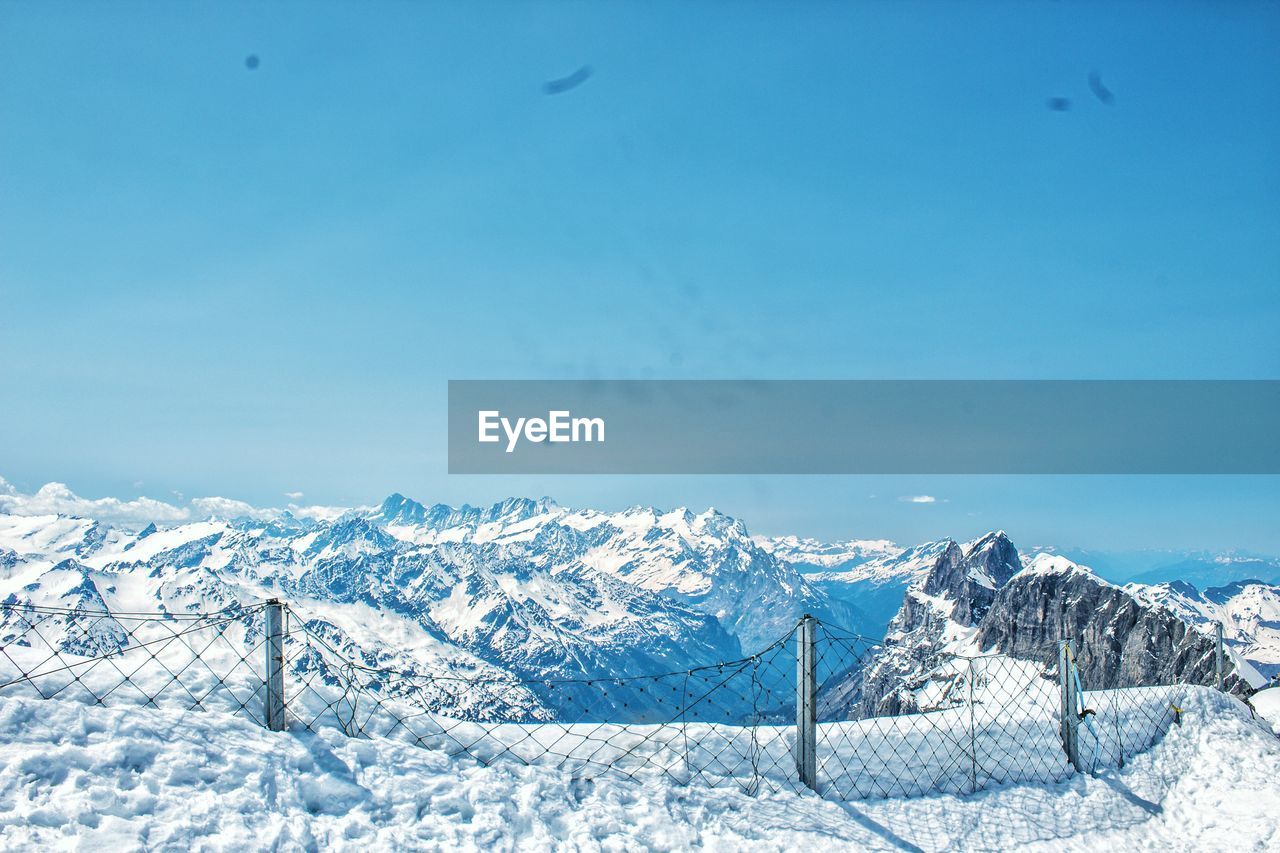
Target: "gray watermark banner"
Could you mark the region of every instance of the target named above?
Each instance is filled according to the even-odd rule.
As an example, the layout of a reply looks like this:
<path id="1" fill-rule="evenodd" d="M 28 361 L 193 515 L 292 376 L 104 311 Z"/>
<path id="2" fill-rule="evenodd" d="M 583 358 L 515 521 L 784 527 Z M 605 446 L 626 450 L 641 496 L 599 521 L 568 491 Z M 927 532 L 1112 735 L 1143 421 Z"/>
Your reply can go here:
<path id="1" fill-rule="evenodd" d="M 1280 380 L 769 380 L 453 380 L 449 382 L 449 473 L 467 474 L 1280 474 Z"/>

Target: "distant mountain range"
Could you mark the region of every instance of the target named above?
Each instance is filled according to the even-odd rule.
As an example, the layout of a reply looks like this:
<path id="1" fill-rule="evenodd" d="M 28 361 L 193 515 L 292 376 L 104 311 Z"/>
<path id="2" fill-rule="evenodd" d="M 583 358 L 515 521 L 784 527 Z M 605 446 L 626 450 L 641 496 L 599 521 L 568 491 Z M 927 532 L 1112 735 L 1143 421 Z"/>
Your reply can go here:
<path id="1" fill-rule="evenodd" d="M 1280 557 L 1238 552 L 1215 553 L 1202 551 L 1182 551 L 1168 550 L 1106 551 L 1045 546 L 1032 549 L 1036 552 L 1052 553 L 1064 556 L 1081 565 L 1087 565 L 1100 576 L 1114 583 L 1157 584 L 1182 580 L 1202 588 L 1226 585 L 1237 581 L 1256 580 L 1273 585 L 1280 584 Z"/>
<path id="2" fill-rule="evenodd" d="M 122 527 L 89 518 L 0 514 L 0 600 L 117 611 L 201 612 L 274 596 L 284 597 L 332 642 L 370 665 L 479 677 L 508 688 L 451 698 L 477 713 L 546 720 L 562 712 L 556 697 L 516 682 L 564 676 L 606 677 L 672 671 L 756 653 L 787 633 L 803 613 L 897 647 L 931 648 L 962 635 L 1007 652 L 1042 657 L 1046 649 L 1025 640 L 1047 596 L 1069 595 L 1113 616 L 1118 607 L 1153 636 L 1205 636 L 1213 620 L 1226 621 L 1231 646 L 1265 676 L 1280 669 L 1279 589 L 1269 583 L 1217 583 L 1203 588 L 1188 581 L 1116 587 L 1060 556 L 1024 557 L 1002 531 L 963 544 L 947 539 L 906 548 L 881 539 L 826 543 L 792 537 L 753 538 L 742 521 L 713 510 L 634 508 L 618 512 L 563 508 L 550 499 L 513 498 L 487 507 L 426 505 L 394 493 L 379 505 L 324 516 L 258 511 L 233 519 Z M 890 654 L 841 694 L 851 703 L 884 711 L 900 686 L 919 674 Z M 122 639 L 108 631 L 84 641 L 105 649 Z M 1047 583 L 1047 566 L 1063 566 L 1064 584 Z M 1072 615 L 1088 631 L 1087 608 Z M 1228 574 L 1253 563 L 1225 562 Z M 1021 626 L 1019 633 L 1000 629 L 1005 621 Z"/>

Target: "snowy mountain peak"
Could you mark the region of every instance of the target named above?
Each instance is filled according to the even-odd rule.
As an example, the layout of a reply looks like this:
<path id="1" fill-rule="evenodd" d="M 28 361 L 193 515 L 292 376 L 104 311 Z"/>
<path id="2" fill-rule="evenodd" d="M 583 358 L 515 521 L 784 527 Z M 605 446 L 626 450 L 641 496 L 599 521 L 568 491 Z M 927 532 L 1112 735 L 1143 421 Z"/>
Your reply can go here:
<path id="1" fill-rule="evenodd" d="M 1086 575 L 1101 584 L 1110 585 L 1094 573 L 1089 567 L 1080 565 L 1063 556 L 1054 554 L 1039 553 L 1021 570 L 1022 574 L 1030 575 L 1067 574 L 1078 573 Z"/>
<path id="2" fill-rule="evenodd" d="M 127 551 L 131 549 L 144 539 L 157 533 L 157 528 L 153 521 L 147 525 L 130 541 L 123 546 L 123 550 Z"/>
<path id="3" fill-rule="evenodd" d="M 352 557 L 362 554 L 395 551 L 399 542 L 380 527 L 372 523 L 369 519 L 356 515 L 345 515 L 313 536 L 308 536 L 304 553 L 326 557 L 341 554 Z"/>
<path id="4" fill-rule="evenodd" d="M 859 716 L 892 713 L 919 707 L 920 697 L 928 695 L 938 655 L 997 651 L 1052 667 L 1062 640 L 1074 640 L 1082 679 L 1097 686 L 1171 683 L 1178 680 L 1209 684 L 1213 676 L 1213 640 L 1188 627 L 1191 621 L 1175 611 L 1176 606 L 1194 609 L 1198 603 L 1178 597 L 1172 590 L 1121 589 L 1097 577 L 1092 571 L 1059 555 L 1039 554 L 1019 571 L 1020 559 L 1008 537 L 994 531 L 962 549 L 953 543 L 942 551 L 931 571 L 907 590 L 900 610 L 888 627 L 883 648 L 858 672 L 830 692 Z M 1225 681 L 1228 690 L 1240 693 L 1259 680 L 1256 671 L 1233 656 L 1234 668 Z"/>
<path id="5" fill-rule="evenodd" d="M 988 589 L 995 590 L 1005 583 L 1022 568 L 1020 559 L 1016 548 L 1003 531 L 993 531 L 969 544 L 964 550 L 964 558 L 968 571 L 968 577 Z"/>
<path id="6" fill-rule="evenodd" d="M 390 495 L 382 502 L 375 514 L 385 522 L 411 525 L 423 523 L 427 517 L 427 510 L 425 506 L 404 496 L 397 492 Z"/>
<path id="7" fill-rule="evenodd" d="M 989 606 L 997 590 L 1021 569 L 1021 562 L 1015 546 L 1002 532 L 992 532 L 965 546 L 961 546 L 949 539 L 937 552 L 938 556 L 933 566 L 915 586 L 926 596 L 940 597 L 950 602 L 953 609 L 949 617 L 960 625 L 968 627 L 976 624 Z"/>
<path id="8" fill-rule="evenodd" d="M 695 529 L 710 535 L 721 536 L 728 534 L 732 534 L 738 537 L 749 537 L 747 527 L 743 521 L 725 514 L 711 506 L 704 512 L 694 518 Z"/>
<path id="9" fill-rule="evenodd" d="M 964 544 L 962 548 L 967 556 L 989 549 L 1003 547 L 1011 542 L 1004 530 L 991 531 L 976 539 Z"/>
<path id="10" fill-rule="evenodd" d="M 888 539 L 848 540 L 826 542 L 812 538 L 804 538 L 793 535 L 773 537 L 761 536 L 754 537 L 757 544 L 804 571 L 839 571 L 848 570 L 873 560 L 891 559 L 901 554 L 905 550 Z"/>
<path id="11" fill-rule="evenodd" d="M 484 517 L 485 521 L 491 523 L 501 521 L 508 522 L 523 521 L 536 516 L 545 514 L 558 508 L 556 502 L 548 496 L 537 499 L 523 498 L 509 498 L 492 506 Z"/>
<path id="12" fill-rule="evenodd" d="M 433 530 L 487 524 L 519 522 L 558 510 L 558 504 L 548 496 L 537 499 L 511 497 L 487 507 L 476 507 L 466 504 L 456 508 L 443 504 L 436 504 L 429 507 L 398 493 L 392 493 L 368 516 L 381 523 L 406 527 L 423 527 Z"/>
<path id="13" fill-rule="evenodd" d="M 689 508 L 681 506 L 664 513 L 658 513 L 658 519 L 663 525 L 669 527 L 678 524 L 683 524 L 690 525 L 695 521 L 696 516 Z"/>

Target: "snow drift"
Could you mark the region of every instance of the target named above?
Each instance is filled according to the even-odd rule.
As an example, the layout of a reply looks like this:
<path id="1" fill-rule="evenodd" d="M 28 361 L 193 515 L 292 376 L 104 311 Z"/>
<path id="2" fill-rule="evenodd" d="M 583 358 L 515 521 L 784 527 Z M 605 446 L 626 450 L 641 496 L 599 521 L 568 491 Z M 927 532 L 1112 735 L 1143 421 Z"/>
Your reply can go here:
<path id="1" fill-rule="evenodd" d="M 498 850 L 564 848 L 588 850 L 723 849 L 785 850 L 834 843 L 854 849 L 1008 849 L 1083 850 L 1154 848 L 1181 850 L 1274 849 L 1280 842 L 1280 778 L 1275 773 L 1280 743 L 1253 719 L 1242 702 L 1199 688 L 1187 700 L 1185 724 L 1119 771 L 1050 784 L 1007 785 L 969 797 L 941 796 L 878 800 L 852 805 L 785 791 L 751 797 L 735 790 L 607 777 L 585 782 L 559 769 L 501 761 L 489 766 L 387 739 L 349 739 L 335 731 L 271 733 L 243 719 L 215 713 L 105 709 L 54 701 L 0 698 L 0 845 L 6 848 L 179 849 L 367 849 Z"/>

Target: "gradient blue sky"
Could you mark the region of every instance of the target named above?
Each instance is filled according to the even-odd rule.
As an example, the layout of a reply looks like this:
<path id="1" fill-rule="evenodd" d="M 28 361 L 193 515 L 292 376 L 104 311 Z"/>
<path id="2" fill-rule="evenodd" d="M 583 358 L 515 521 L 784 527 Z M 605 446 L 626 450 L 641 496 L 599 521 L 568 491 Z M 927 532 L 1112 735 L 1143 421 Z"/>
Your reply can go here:
<path id="1" fill-rule="evenodd" d="M 6 2 L 0 12 L 0 474 L 25 490 L 59 479 L 85 495 L 220 494 L 270 505 L 294 490 L 319 503 L 368 503 L 395 489 L 425 500 L 484 502 L 512 493 L 550 494 L 571 505 L 718 505 L 762 532 L 920 539 L 1005 527 L 1020 541 L 1107 547 L 1175 546 L 1280 550 L 1280 478 L 447 477 L 444 386 L 447 378 L 1278 378 L 1280 370 L 1280 4 L 968 3 L 115 4 Z M 588 64 L 594 74 L 571 92 L 548 96 L 541 86 Z M 1091 70 L 1115 93 L 1109 106 L 1089 92 Z M 938 496 L 932 505 L 897 500 L 913 493 Z M 1070 98 L 1069 111 L 1047 109 L 1051 97 Z"/>

